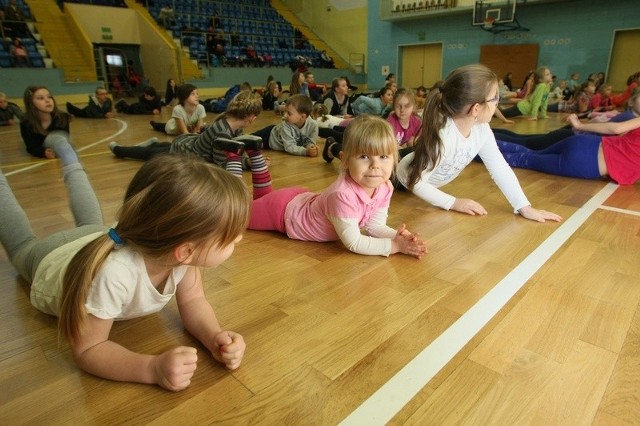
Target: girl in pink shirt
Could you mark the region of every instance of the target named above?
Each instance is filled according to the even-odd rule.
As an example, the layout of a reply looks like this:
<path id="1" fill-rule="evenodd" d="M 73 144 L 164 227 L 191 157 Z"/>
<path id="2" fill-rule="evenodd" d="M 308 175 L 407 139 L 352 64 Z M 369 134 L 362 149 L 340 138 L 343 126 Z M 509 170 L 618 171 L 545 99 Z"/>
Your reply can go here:
<path id="1" fill-rule="evenodd" d="M 412 147 L 416 138 L 420 133 L 422 122 L 420 118 L 415 114 L 416 98 L 413 90 L 402 88 L 395 93 L 393 101 L 393 110 L 390 114 L 387 119 L 393 128 L 399 148 L 403 148 Z"/>
<path id="2" fill-rule="evenodd" d="M 390 178 L 398 159 L 397 143 L 391 127 L 383 118 L 364 115 L 354 119 L 345 132 L 342 156 L 343 171 L 335 182 L 321 193 L 314 193 L 301 188 L 287 188 L 271 192 L 253 201 L 248 229 L 259 230 L 275 230 L 286 234 L 293 239 L 322 242 L 340 240 L 349 250 L 359 254 L 388 256 L 400 252 L 420 259 L 427 251 L 425 242 L 407 230 L 404 224 L 396 230 L 387 226 L 386 221 L 393 188 Z M 365 236 L 361 229 L 367 231 Z"/>
<path id="3" fill-rule="evenodd" d="M 397 146 L 400 150 L 399 154 L 401 158 L 413 151 L 413 146 L 416 139 L 420 133 L 422 125 L 422 120 L 415 114 L 416 98 L 415 93 L 410 89 L 400 88 L 395 94 L 393 100 L 393 110 L 387 118 L 387 120 L 391 125 L 397 142 Z M 327 138 L 325 142 L 322 154 L 323 158 L 327 163 L 331 163 L 334 158 L 339 158 L 339 154 L 342 150 L 342 138 L 332 134 L 320 132 L 320 136 Z"/>

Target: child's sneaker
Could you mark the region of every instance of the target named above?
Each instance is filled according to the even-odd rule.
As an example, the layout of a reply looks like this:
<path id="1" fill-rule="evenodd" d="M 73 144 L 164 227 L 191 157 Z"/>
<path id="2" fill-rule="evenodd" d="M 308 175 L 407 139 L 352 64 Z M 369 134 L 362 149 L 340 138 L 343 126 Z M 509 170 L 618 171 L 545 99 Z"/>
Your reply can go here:
<path id="1" fill-rule="evenodd" d="M 117 156 L 115 153 L 114 149 L 120 145 L 115 141 L 111 141 L 108 145 L 109 148 L 112 153 Z"/>
<path id="2" fill-rule="evenodd" d="M 257 151 L 261 150 L 263 145 L 263 141 L 261 137 L 250 134 L 245 135 L 241 135 L 236 137 L 232 140 L 238 141 L 244 143 L 245 150 L 250 150 Z"/>
<path id="3" fill-rule="evenodd" d="M 323 159 L 328 163 L 332 162 L 334 157 L 329 157 L 330 149 L 331 145 L 337 143 L 333 137 L 327 137 L 325 141 L 323 149 L 322 154 Z"/>
<path id="4" fill-rule="evenodd" d="M 159 122 L 157 122 L 153 120 L 151 120 L 150 123 L 151 127 L 155 130 L 158 131 L 165 132 L 165 123 Z"/>
<path id="5" fill-rule="evenodd" d="M 216 138 L 213 142 L 214 147 L 220 150 L 231 153 L 235 153 L 237 155 L 242 155 L 244 152 L 245 146 L 243 142 L 238 141 L 230 139 L 222 138 Z"/>

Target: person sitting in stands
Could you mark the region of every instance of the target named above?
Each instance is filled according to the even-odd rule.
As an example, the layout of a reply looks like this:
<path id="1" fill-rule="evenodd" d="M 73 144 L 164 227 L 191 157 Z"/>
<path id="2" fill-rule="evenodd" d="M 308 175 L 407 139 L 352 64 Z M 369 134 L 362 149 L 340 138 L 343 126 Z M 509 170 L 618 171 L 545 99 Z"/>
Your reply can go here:
<path id="1" fill-rule="evenodd" d="M 335 64 L 333 59 L 327 54 L 326 50 L 322 50 L 320 58 L 322 62 L 322 67 L 329 68 L 335 68 Z"/>
<path id="2" fill-rule="evenodd" d="M 10 52 L 12 57 L 14 61 L 14 65 L 17 67 L 30 67 L 27 50 L 22 43 L 20 39 L 16 37 L 11 48 Z"/>
<path id="3" fill-rule="evenodd" d="M 257 66 L 257 53 L 253 45 L 249 43 L 244 49 L 247 58 L 246 63 L 251 66 Z"/>
<path id="4" fill-rule="evenodd" d="M 174 21 L 174 12 L 170 5 L 166 5 L 161 8 L 161 9 L 158 16 L 158 20 L 162 22 L 163 26 L 167 29 L 170 28 Z"/>
<path id="5" fill-rule="evenodd" d="M 4 17 L 0 17 L 0 18 L 4 20 L 2 29 L 5 37 L 30 37 L 30 32 L 25 22 L 25 17 L 23 9 L 19 7 L 16 0 L 9 0 L 5 9 L 4 10 Z"/>
<path id="6" fill-rule="evenodd" d="M 22 9 L 17 5 L 17 0 L 9 0 L 4 12 L 5 17 L 4 18 L 5 20 L 14 21 L 24 21 L 25 19 L 24 13 Z"/>

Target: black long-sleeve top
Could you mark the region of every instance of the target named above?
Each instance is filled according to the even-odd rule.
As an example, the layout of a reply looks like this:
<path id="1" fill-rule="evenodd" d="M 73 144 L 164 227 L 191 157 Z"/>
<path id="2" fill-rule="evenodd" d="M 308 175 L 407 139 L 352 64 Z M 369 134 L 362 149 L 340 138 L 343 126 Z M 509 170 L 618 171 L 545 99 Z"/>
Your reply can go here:
<path id="1" fill-rule="evenodd" d="M 20 127 L 21 135 L 24 143 L 25 143 L 27 152 L 33 156 L 45 158 L 44 157 L 45 148 L 43 146 L 45 139 L 49 132 L 56 130 L 61 130 L 69 132 L 69 116 L 65 113 L 61 113 L 61 116 L 55 117 L 49 127 L 45 130 L 47 134 L 39 134 L 35 129 L 27 120 L 21 120 Z"/>

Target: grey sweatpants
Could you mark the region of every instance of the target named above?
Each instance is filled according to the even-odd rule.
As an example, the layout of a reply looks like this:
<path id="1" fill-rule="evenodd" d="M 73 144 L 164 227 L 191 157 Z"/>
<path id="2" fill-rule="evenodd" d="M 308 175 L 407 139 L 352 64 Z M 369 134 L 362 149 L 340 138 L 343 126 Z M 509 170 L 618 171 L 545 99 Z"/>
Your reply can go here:
<path id="1" fill-rule="evenodd" d="M 13 265 L 23 278 L 31 283 L 38 265 L 45 256 L 53 250 L 67 243 L 94 232 L 106 231 L 99 203 L 85 171 L 80 163 L 74 163 L 63 167 L 63 176 L 69 197 L 76 228 L 55 233 L 40 240 L 34 235 L 25 212 L 17 201 L 3 173 L 0 172 L 0 241 L 5 249 Z"/>

